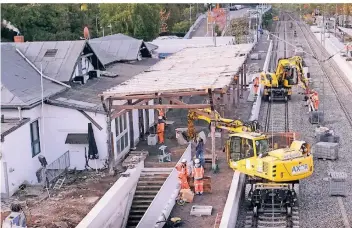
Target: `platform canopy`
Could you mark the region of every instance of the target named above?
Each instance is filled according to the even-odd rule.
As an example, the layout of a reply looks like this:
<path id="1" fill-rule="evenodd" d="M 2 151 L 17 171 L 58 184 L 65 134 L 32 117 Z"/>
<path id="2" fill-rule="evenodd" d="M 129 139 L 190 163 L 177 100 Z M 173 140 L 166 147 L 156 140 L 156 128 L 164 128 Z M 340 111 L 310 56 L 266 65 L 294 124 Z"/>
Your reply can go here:
<path id="1" fill-rule="evenodd" d="M 114 98 L 118 100 L 129 99 L 133 96 L 163 93 L 173 93 L 188 92 L 203 91 L 209 89 L 222 89 L 228 86 L 232 83 L 234 76 L 238 74 L 240 69 L 245 61 L 248 55 L 253 48 L 254 43 L 249 44 L 231 45 L 227 46 L 213 47 L 187 48 L 176 53 L 161 61 L 154 65 L 146 71 L 121 84 L 106 91 L 103 94 L 104 99 L 110 98 Z"/>

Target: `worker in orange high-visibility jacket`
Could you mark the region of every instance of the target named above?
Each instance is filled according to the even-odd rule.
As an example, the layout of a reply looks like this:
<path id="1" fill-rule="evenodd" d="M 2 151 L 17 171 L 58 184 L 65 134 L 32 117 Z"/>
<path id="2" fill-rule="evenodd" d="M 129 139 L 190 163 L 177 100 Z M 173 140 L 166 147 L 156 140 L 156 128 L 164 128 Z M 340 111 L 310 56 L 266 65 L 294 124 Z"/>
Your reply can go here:
<path id="1" fill-rule="evenodd" d="M 256 96 L 258 95 L 259 83 L 259 77 L 255 77 L 253 85 L 254 93 L 255 97 Z"/>
<path id="2" fill-rule="evenodd" d="M 177 172 L 178 170 L 178 177 L 181 188 L 182 189 L 190 189 L 187 178 L 188 178 L 188 173 L 187 160 L 185 159 L 183 159 L 181 163 L 179 163 L 176 167 Z"/>
<path id="3" fill-rule="evenodd" d="M 199 159 L 195 159 L 195 165 L 192 172 L 192 177 L 193 175 L 194 181 L 195 193 L 198 195 L 202 195 L 203 193 L 203 187 L 204 169 L 202 165 L 201 167 L 200 161 Z"/>
<path id="4" fill-rule="evenodd" d="M 165 127 L 165 123 L 160 115 L 158 118 L 157 130 L 158 140 L 159 144 L 164 144 L 164 137 Z"/>
<path id="5" fill-rule="evenodd" d="M 317 92 L 315 91 L 314 91 L 312 99 L 313 100 L 313 104 L 315 111 L 318 111 L 319 105 L 319 97 Z"/>
<path id="6" fill-rule="evenodd" d="M 158 111 L 158 116 L 161 116 L 163 120 L 166 120 L 165 114 L 163 110 L 161 109 L 157 109 Z"/>
<path id="7" fill-rule="evenodd" d="M 311 90 L 309 95 L 308 96 L 307 104 L 309 108 L 309 112 L 314 111 L 318 111 L 319 105 L 319 99 L 318 94 L 315 90 Z"/>

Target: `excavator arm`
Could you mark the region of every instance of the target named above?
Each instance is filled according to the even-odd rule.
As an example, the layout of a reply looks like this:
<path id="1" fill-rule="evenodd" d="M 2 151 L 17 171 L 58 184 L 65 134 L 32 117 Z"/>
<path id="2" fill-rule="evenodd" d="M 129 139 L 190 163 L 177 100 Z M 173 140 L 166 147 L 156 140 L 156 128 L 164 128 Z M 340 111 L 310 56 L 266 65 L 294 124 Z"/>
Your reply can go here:
<path id="1" fill-rule="evenodd" d="M 233 133 L 242 132 L 253 132 L 258 130 L 259 129 L 259 125 L 257 121 L 249 122 L 243 122 L 240 120 L 235 120 L 223 118 L 220 115 L 216 110 L 212 111 L 210 110 L 212 109 L 193 109 L 195 110 L 190 109 L 188 115 L 188 134 L 189 138 L 194 139 L 196 138 L 196 134 L 194 124 L 194 120 L 203 120 L 209 123 L 209 124 L 213 121 L 215 121 L 215 125 L 217 129 L 221 129 L 226 130 Z"/>

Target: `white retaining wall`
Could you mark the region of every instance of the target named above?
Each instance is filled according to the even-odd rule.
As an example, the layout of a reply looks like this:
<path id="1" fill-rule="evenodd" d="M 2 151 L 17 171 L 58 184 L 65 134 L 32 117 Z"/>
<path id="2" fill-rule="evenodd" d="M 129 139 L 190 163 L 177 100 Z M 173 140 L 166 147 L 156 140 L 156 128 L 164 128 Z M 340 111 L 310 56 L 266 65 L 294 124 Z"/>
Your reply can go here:
<path id="1" fill-rule="evenodd" d="M 263 91 L 263 86 L 260 82 L 259 89 L 259 93 L 256 100 L 253 104 L 251 112 L 250 121 L 258 120 L 260 110 Z M 269 46 L 267 55 L 264 64 L 263 69 L 264 73 L 268 71 L 271 54 L 273 45 L 272 41 L 270 41 L 270 45 Z"/>
<path id="2" fill-rule="evenodd" d="M 230 188 L 226 203 L 224 209 L 220 225 L 221 228 L 232 228 L 236 226 L 236 223 L 238 215 L 238 211 L 244 183 L 245 179 L 245 175 L 240 173 L 241 172 L 236 171 L 233 176 L 232 182 Z"/>
<path id="3" fill-rule="evenodd" d="M 151 204 L 145 213 L 138 225 L 137 228 L 147 228 L 145 227 L 151 228 L 155 227 L 156 228 L 160 228 L 164 226 L 164 222 L 156 224 L 159 221 L 163 221 L 168 218 L 175 204 L 176 197 L 179 193 L 179 185 L 177 177 L 178 173 L 176 169 L 174 169 L 164 183 Z M 190 143 L 180 159 L 180 161 L 185 158 L 191 163 L 191 145 Z"/>
<path id="4" fill-rule="evenodd" d="M 126 223 L 128 217 L 131 204 L 136 187 L 138 181 L 142 170 L 144 167 L 144 162 L 140 162 L 134 169 L 129 169 L 124 173 L 128 173 L 131 175 L 128 177 L 120 177 L 115 183 L 105 194 L 92 209 L 76 227 L 77 228 L 94 228 L 123 227 Z"/>

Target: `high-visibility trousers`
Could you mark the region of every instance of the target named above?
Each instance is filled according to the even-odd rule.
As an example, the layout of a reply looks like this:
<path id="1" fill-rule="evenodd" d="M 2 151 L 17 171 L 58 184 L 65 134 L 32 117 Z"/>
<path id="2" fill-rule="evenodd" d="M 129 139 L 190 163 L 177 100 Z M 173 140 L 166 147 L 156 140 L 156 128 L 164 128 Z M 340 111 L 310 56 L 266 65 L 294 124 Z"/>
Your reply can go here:
<path id="1" fill-rule="evenodd" d="M 181 186 L 181 189 L 190 189 L 190 187 L 187 180 L 187 177 L 183 176 L 181 177 L 179 177 L 179 182 Z"/>
<path id="2" fill-rule="evenodd" d="M 164 132 L 160 132 L 159 134 L 158 132 L 158 140 L 160 144 L 164 143 Z"/>
<path id="3" fill-rule="evenodd" d="M 309 111 L 308 109 L 309 112 L 314 111 L 316 111 L 314 107 L 313 100 L 312 102 L 309 98 L 307 101 L 308 107 Z"/>
<path id="4" fill-rule="evenodd" d="M 204 181 L 202 180 L 194 180 L 194 183 L 195 193 L 203 193 L 203 185 Z"/>

